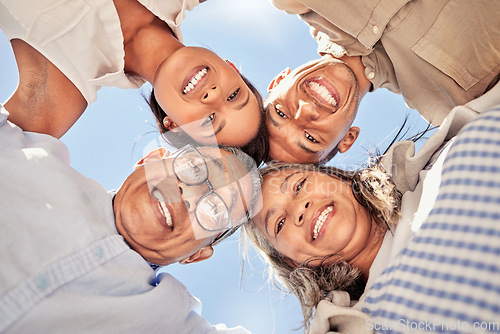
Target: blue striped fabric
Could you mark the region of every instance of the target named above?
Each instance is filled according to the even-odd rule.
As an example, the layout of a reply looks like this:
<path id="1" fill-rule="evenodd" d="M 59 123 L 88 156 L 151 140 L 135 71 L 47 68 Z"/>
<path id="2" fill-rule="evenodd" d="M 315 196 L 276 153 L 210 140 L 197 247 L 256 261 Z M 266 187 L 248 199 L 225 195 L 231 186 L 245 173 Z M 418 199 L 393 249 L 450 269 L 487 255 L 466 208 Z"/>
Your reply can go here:
<path id="1" fill-rule="evenodd" d="M 367 294 L 363 310 L 373 318 L 372 327 L 381 333 L 413 333 L 417 332 L 464 333 L 500 332 L 500 107 L 484 113 L 470 123 L 459 133 L 444 162 L 439 193 L 433 209 L 420 229 L 401 253 L 392 261 Z"/>

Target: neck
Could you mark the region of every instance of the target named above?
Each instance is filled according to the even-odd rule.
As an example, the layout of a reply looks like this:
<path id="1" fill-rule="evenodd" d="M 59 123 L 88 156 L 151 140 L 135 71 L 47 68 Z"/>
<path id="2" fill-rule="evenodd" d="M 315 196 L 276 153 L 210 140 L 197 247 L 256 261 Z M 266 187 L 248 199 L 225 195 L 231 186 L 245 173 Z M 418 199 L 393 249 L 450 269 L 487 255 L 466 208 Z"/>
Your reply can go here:
<path id="1" fill-rule="evenodd" d="M 120 21 L 124 42 L 125 59 L 125 72 L 128 74 L 139 75 L 152 84 L 156 71 L 161 63 L 165 61 L 168 57 L 184 45 L 176 39 L 168 25 L 157 17 L 136 0 L 114 0 L 115 5 Z"/>
<path id="2" fill-rule="evenodd" d="M 371 232 L 370 238 L 370 242 L 366 246 L 353 260 L 349 261 L 351 265 L 359 269 L 361 272 L 362 279 L 366 282 L 368 280 L 369 276 L 370 269 L 380 249 L 384 239 L 385 235 L 382 230 L 375 225 Z"/>
<path id="3" fill-rule="evenodd" d="M 365 71 L 365 67 L 361 60 L 361 56 L 349 56 L 345 55 L 339 59 L 347 64 L 351 68 L 355 75 L 357 79 L 359 87 L 359 92 L 360 98 L 364 97 L 370 90 L 372 86 L 371 82 L 366 78 Z"/>
<path id="4" fill-rule="evenodd" d="M 166 24 L 162 22 L 162 25 L 155 24 L 142 28 L 130 42 L 125 44 L 125 72 L 129 74 L 136 74 L 153 84 L 156 72 L 161 64 L 176 51 L 185 46 L 175 38 Z"/>

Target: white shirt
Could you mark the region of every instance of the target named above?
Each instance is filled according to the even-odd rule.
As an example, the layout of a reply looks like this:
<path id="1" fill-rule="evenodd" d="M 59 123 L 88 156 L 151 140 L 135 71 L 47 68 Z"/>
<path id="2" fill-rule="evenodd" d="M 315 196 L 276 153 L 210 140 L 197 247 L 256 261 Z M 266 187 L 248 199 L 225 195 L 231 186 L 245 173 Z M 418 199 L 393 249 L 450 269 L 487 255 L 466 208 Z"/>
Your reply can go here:
<path id="1" fill-rule="evenodd" d="M 137 76 L 129 76 L 124 73 L 124 61 L 123 38 L 119 18 L 112 0 L 0 0 L 0 27 L 9 40 L 17 38 L 25 41 L 46 57 L 50 61 L 78 88 L 89 104 L 95 101 L 97 97 L 97 90 L 102 86 L 109 86 L 123 88 L 138 88 L 146 81 L 142 78 Z M 185 10 L 191 10 L 199 4 L 200 0 L 179 0 L 173 1 L 151 0 L 137 0 L 155 15 L 167 23 L 177 38 L 182 41 L 180 25 L 185 15 Z"/>
<path id="2" fill-rule="evenodd" d="M 169 333 L 249 333 L 243 328 L 226 329 L 222 324 L 218 329 L 200 316 L 201 304 L 179 281 L 167 273 L 156 279 L 155 273 L 140 255 L 128 247 L 115 228 L 111 197 L 103 187 L 70 167 L 68 150 L 62 142 L 48 135 L 25 132 L 7 120 L 8 113 L 0 104 L 0 333 L 153 333 L 157 331 Z"/>

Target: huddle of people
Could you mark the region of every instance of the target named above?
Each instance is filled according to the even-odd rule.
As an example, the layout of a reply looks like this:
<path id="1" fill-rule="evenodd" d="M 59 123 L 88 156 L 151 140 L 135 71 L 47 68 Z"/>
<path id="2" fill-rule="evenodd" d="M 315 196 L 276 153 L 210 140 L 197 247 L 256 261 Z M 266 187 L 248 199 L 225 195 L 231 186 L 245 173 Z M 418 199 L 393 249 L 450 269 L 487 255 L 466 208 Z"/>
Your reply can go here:
<path id="1" fill-rule="evenodd" d="M 304 318 L 303 324 L 310 333 L 349 332 L 415 332 L 414 324 L 435 324 L 416 330 L 449 331 L 458 321 L 468 325 L 458 331 L 499 331 L 481 326 L 498 320 L 500 305 L 499 220 L 500 214 L 500 83 L 500 3 L 486 0 L 395 0 L 369 1 L 271 0 L 274 6 L 305 21 L 318 44 L 320 58 L 280 73 L 270 83 L 266 99 L 231 62 L 204 48 L 183 45 L 180 27 L 186 10 L 192 10 L 204 0 L 162 1 L 125 0 L 71 1 L 24 1 L 0 0 L 0 27 L 12 45 L 19 72 L 19 86 L 1 108 L 0 121 L 1 199 L 3 216 L 0 226 L 3 238 L 0 289 L 0 332 L 148 332 L 162 330 L 171 333 L 249 333 L 245 328 L 210 324 L 198 313 L 199 303 L 179 281 L 167 274 L 155 275 L 155 268 L 175 263 L 192 263 L 210 258 L 214 246 L 241 228 L 268 265 L 271 278 L 299 298 Z M 96 99 L 99 87 L 137 88 L 147 81 L 154 87 L 148 101 L 166 143 L 179 149 L 171 153 L 161 147 L 144 156 L 118 190 L 109 192 L 71 167 L 67 148 L 59 139 Z M 395 142 L 386 153 L 355 172 L 324 165 L 335 155 L 350 150 L 361 130 L 352 126 L 361 98 L 380 87 L 398 93 L 431 124 L 439 127 L 416 154 L 413 141 Z"/>

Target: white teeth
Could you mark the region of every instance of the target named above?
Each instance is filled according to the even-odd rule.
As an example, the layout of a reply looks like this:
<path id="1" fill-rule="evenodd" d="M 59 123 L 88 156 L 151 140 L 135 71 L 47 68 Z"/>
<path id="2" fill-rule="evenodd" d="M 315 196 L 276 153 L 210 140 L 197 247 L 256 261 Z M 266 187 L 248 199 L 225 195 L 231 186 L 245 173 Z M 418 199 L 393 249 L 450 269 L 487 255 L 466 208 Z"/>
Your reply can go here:
<path id="1" fill-rule="evenodd" d="M 156 189 L 153 191 L 153 195 L 159 202 L 161 210 L 165 217 L 166 224 L 171 228 L 173 228 L 173 224 L 170 212 L 169 212 L 168 208 L 165 204 L 164 202 L 165 202 L 164 198 L 160 191 L 157 189 Z"/>
<path id="2" fill-rule="evenodd" d="M 208 72 L 208 68 L 204 68 L 194 75 L 185 87 L 184 86 L 183 93 L 185 94 L 189 93 L 192 89 L 194 89 L 196 85 Z"/>
<path id="3" fill-rule="evenodd" d="M 165 204 L 163 202 L 159 202 L 166 219 L 166 224 L 171 228 L 173 228 L 173 224 L 171 216 L 169 211 Z"/>
<path id="4" fill-rule="evenodd" d="M 308 85 L 311 89 L 312 90 L 320 96 L 321 96 L 323 100 L 327 103 L 335 107 L 337 106 L 337 102 L 336 100 L 328 90 L 327 88 L 320 84 L 314 81 L 312 81 L 308 83 Z"/>
<path id="5" fill-rule="evenodd" d="M 320 214 L 316 222 L 313 232 L 313 239 L 314 241 L 317 237 L 321 228 L 323 225 L 329 213 L 332 212 L 333 208 L 333 206 L 329 206 Z"/>

